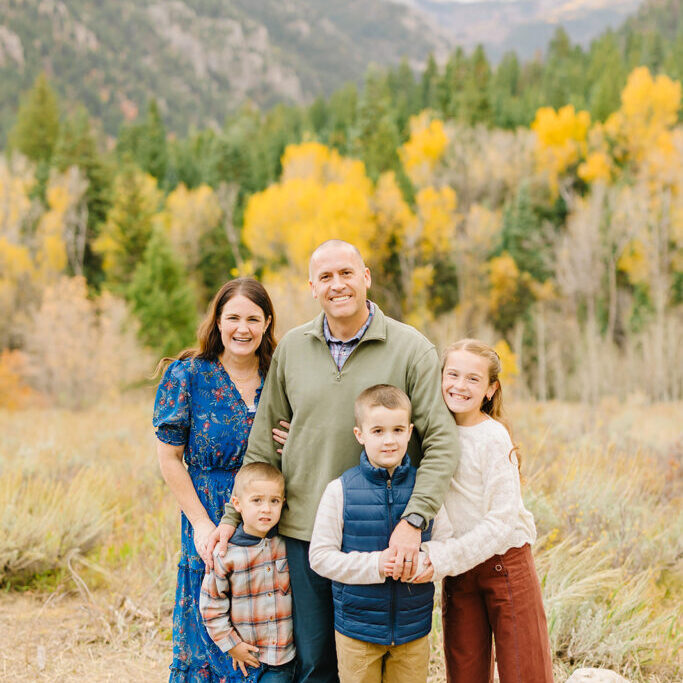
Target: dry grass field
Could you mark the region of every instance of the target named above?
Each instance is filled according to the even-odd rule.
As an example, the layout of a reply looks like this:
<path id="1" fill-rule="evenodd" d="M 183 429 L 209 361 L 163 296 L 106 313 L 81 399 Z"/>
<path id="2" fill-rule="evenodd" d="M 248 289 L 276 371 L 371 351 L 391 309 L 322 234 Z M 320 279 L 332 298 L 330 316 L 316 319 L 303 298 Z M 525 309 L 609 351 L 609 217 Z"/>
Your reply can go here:
<path id="1" fill-rule="evenodd" d="M 47 409 L 0 413 L 0 513 L 1 517 L 0 558 L 0 679 L 11 681 L 164 681 L 170 657 L 170 619 L 179 536 L 178 510 L 157 471 L 150 421 L 150 396 L 140 396 L 75 412 Z M 605 401 L 596 409 L 571 404 L 513 404 L 510 414 L 523 455 L 523 485 L 526 501 L 536 518 L 540 538 L 534 550 L 545 596 L 557 677 L 560 682 L 578 665 L 613 667 L 632 681 L 665 682 L 681 680 L 681 616 L 683 523 L 681 512 L 683 404 L 648 405 L 637 397 L 626 401 Z M 439 652 L 440 628 L 435 618 L 432 682 L 443 681 Z"/>

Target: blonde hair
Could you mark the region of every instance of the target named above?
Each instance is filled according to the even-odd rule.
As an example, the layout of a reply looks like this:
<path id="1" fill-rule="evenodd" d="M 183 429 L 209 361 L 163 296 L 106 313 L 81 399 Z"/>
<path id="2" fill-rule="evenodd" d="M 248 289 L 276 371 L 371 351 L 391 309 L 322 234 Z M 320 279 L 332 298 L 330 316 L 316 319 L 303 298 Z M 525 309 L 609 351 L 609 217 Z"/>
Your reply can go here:
<path id="1" fill-rule="evenodd" d="M 284 492 L 284 488 L 285 484 L 282 472 L 271 464 L 264 462 L 254 462 L 242 466 L 237 473 L 235 477 L 233 489 L 233 495 L 239 497 L 250 484 L 255 481 L 270 481 L 280 483 Z"/>
<path id="2" fill-rule="evenodd" d="M 517 458 L 519 468 L 521 471 L 521 457 L 518 446 L 514 445 L 514 441 L 511 427 L 504 413 L 503 407 L 502 386 L 500 379 L 502 368 L 500 357 L 492 347 L 479 339 L 471 338 L 464 338 L 448 346 L 443 352 L 441 368 L 443 372 L 448 356 L 452 352 L 462 350 L 483 358 L 488 361 L 488 376 L 489 386 L 497 382 L 498 385 L 491 397 L 484 396 L 480 410 L 502 424 L 508 432 L 513 443 L 513 447 L 509 454 L 510 460 L 514 451 Z"/>
<path id="3" fill-rule="evenodd" d="M 408 422 L 410 422 L 412 409 L 410 400 L 406 393 L 399 388 L 395 386 L 387 384 L 378 384 L 367 388 L 357 397 L 354 406 L 354 414 L 356 427 L 362 428 L 362 421 L 367 409 L 371 407 L 376 407 L 380 406 L 392 410 L 399 409 L 403 409 L 407 412 Z"/>

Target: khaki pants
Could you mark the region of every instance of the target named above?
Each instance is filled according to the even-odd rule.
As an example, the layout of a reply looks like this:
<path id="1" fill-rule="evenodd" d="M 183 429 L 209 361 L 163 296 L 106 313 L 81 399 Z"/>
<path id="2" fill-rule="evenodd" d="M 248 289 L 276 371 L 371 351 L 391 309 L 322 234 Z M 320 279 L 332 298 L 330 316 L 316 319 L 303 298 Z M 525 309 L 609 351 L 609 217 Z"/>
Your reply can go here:
<path id="1" fill-rule="evenodd" d="M 427 679 L 430 653 L 428 635 L 413 641 L 401 645 L 387 646 L 357 640 L 335 632 L 335 635 L 340 683 L 426 683 Z"/>

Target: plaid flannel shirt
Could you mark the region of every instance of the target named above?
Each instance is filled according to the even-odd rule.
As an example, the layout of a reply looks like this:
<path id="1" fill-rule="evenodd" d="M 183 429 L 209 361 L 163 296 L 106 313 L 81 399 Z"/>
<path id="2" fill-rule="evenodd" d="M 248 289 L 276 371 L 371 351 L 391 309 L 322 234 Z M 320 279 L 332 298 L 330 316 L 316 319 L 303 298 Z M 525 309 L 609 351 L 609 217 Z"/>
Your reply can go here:
<path id="1" fill-rule="evenodd" d="M 261 663 L 277 666 L 290 662 L 295 656 L 293 632 L 291 590 L 288 565 L 284 540 L 273 533 L 263 539 L 246 534 L 240 525 L 233 536 L 224 557 L 214 552 L 214 569 L 203 578 L 200 597 L 200 612 L 209 636 L 223 652 L 227 652 L 243 641 L 259 648 L 258 658 Z"/>
<path id="2" fill-rule="evenodd" d="M 351 339 L 344 341 L 338 339 L 332 336 L 329 327 L 326 315 L 323 319 L 323 334 L 335 362 L 339 371 L 343 368 L 345 362 L 359 343 L 372 321 L 374 313 L 374 304 L 369 301 L 365 301 L 369 311 L 369 317 L 363 325 Z"/>

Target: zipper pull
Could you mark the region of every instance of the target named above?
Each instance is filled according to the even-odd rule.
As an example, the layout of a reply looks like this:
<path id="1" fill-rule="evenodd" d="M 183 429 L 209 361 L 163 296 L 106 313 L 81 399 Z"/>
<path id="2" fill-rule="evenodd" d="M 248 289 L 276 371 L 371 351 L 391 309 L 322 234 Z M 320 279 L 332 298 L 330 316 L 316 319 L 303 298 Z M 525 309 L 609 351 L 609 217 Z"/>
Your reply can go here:
<path id="1" fill-rule="evenodd" d="M 393 504 L 393 491 L 391 482 L 391 478 L 387 480 L 387 484 L 388 500 L 389 504 Z"/>

